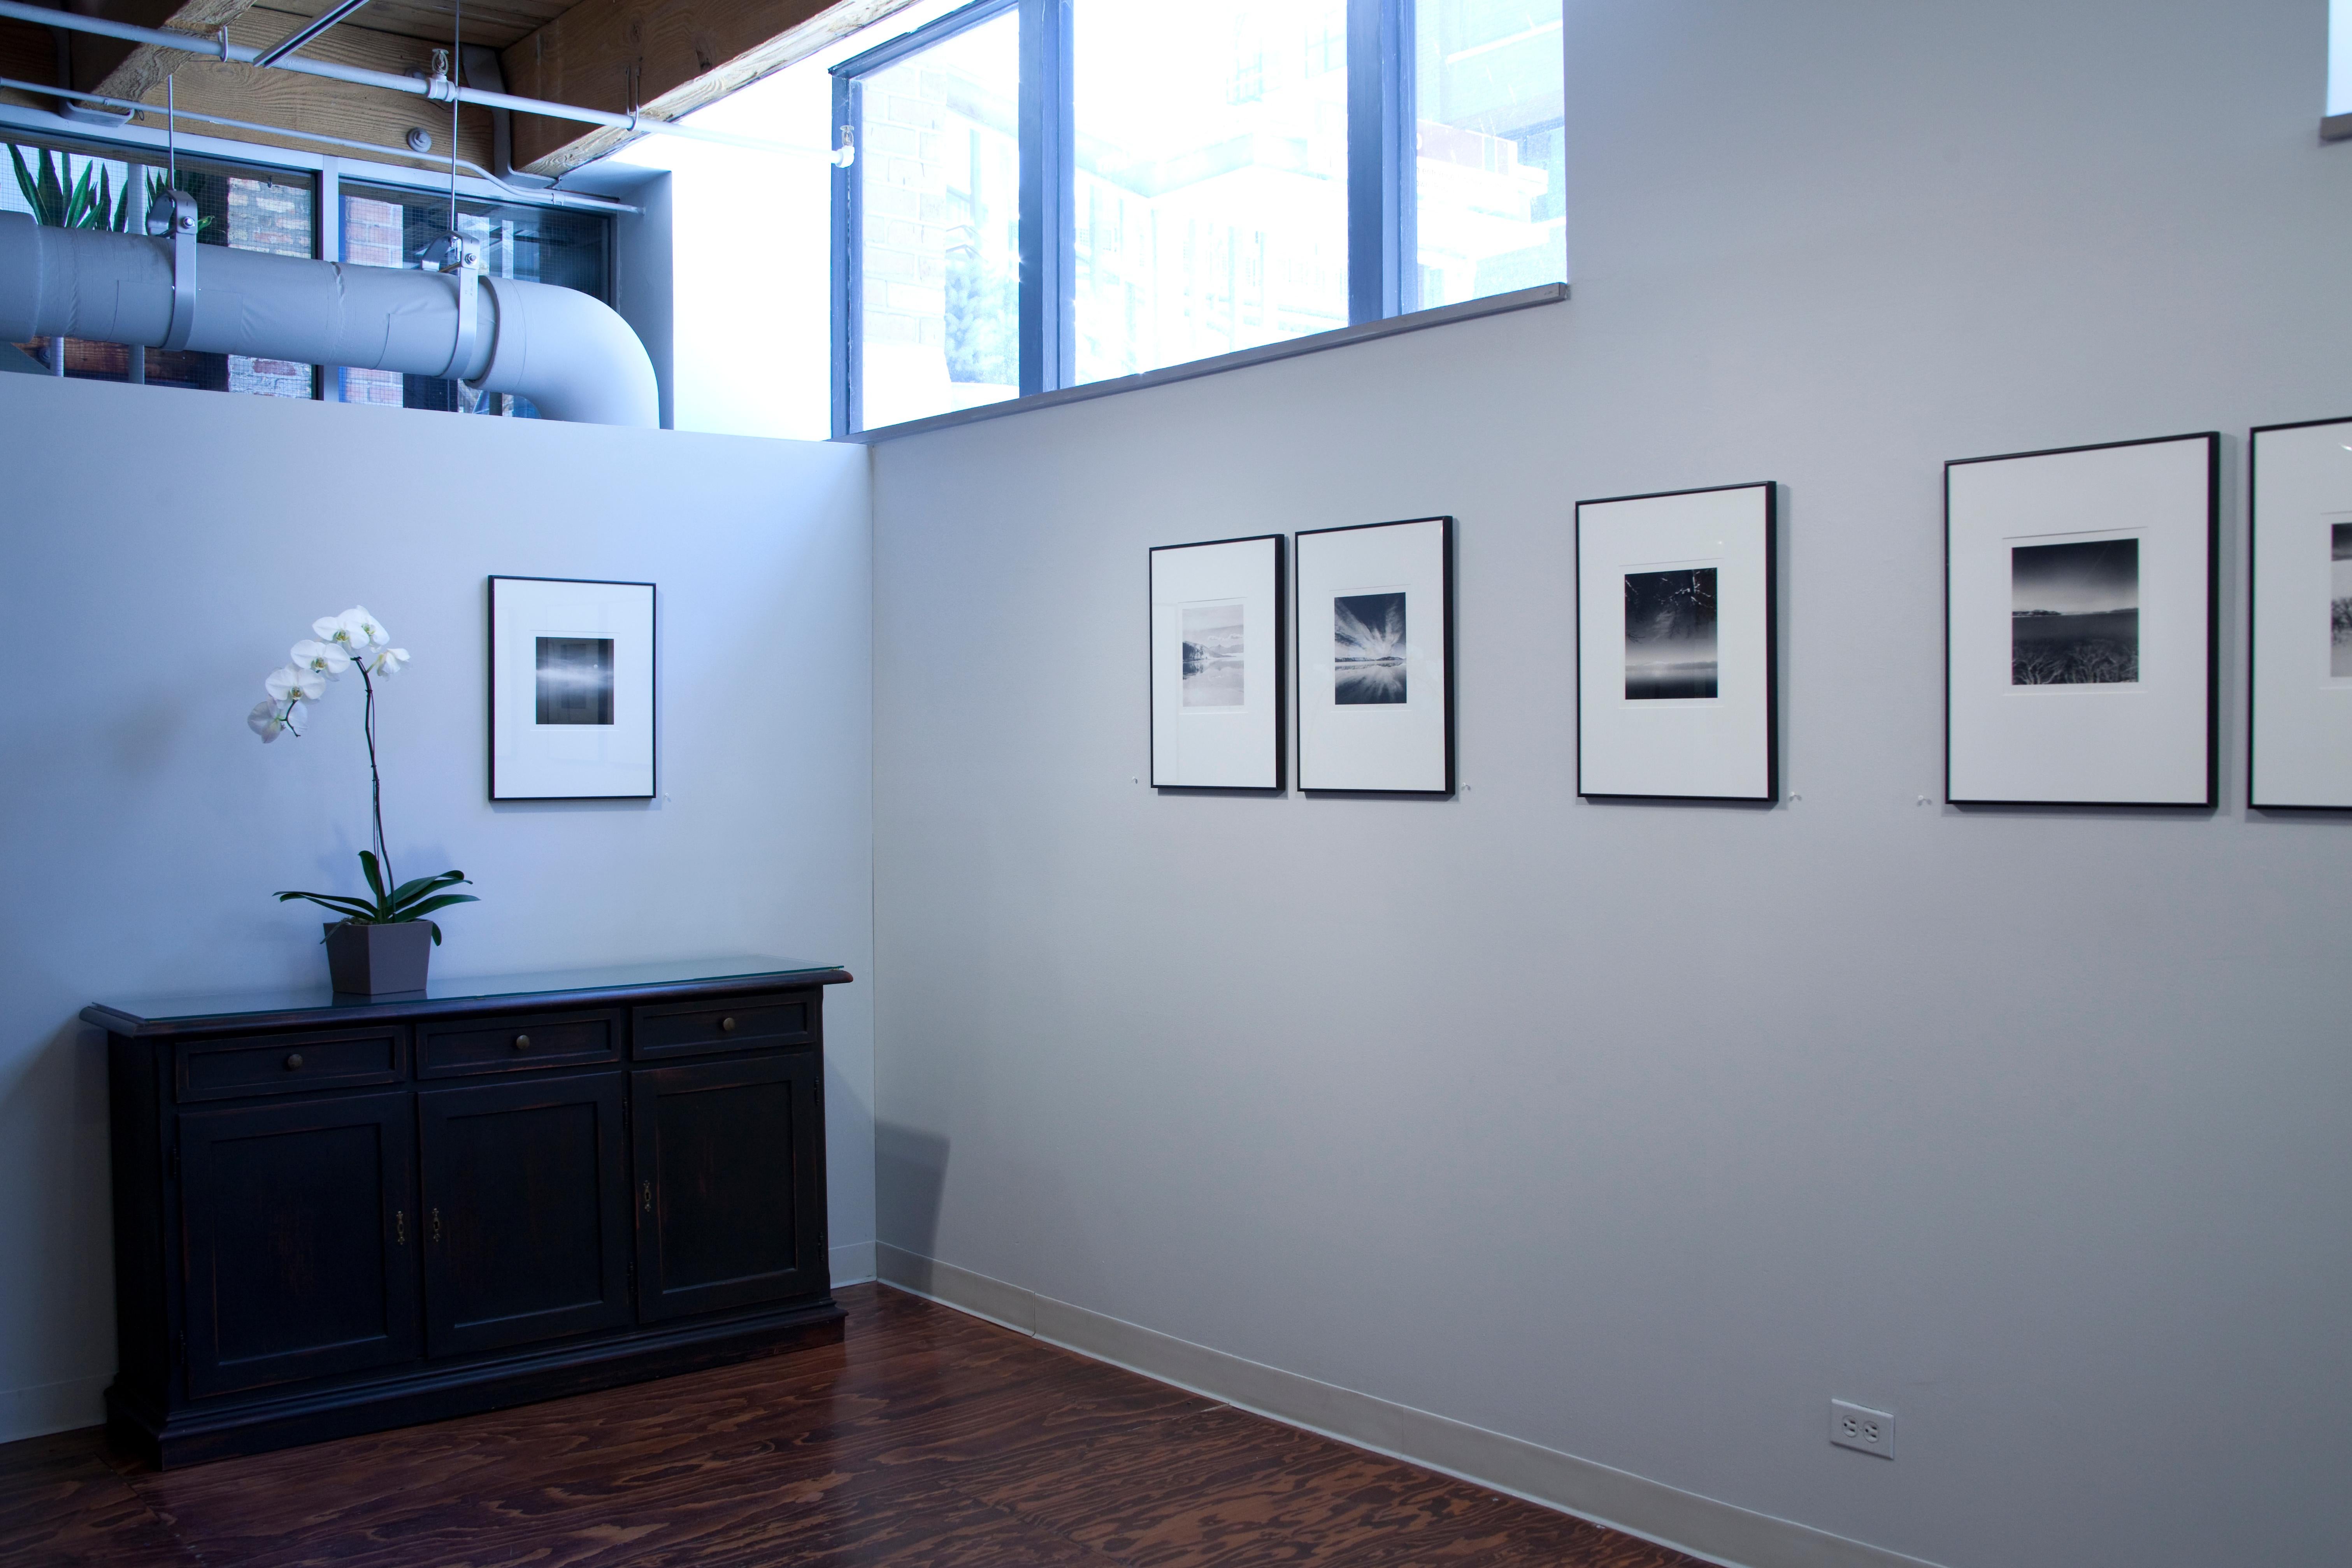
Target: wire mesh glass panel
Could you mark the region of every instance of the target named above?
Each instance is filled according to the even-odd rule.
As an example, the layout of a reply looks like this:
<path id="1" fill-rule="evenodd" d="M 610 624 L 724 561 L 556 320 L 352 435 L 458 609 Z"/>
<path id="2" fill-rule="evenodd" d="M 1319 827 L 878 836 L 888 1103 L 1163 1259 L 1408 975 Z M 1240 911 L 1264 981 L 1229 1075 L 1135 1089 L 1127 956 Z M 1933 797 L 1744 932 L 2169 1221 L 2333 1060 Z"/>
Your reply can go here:
<path id="1" fill-rule="evenodd" d="M 1414 206 L 1419 264 L 1417 308 L 1432 308 L 1566 278 L 1561 0 L 1414 0 L 1414 84 L 1417 110 Z"/>
<path id="2" fill-rule="evenodd" d="M 1074 0 L 1076 380 L 1085 382 L 1124 375 L 1340 327 L 1349 321 L 1346 0 L 1215 0 L 1185 8 L 1178 26 L 1166 7 L 1139 0 Z"/>
<path id="3" fill-rule="evenodd" d="M 1012 398 L 1019 394 L 1019 172 L 1017 114 L 1020 63 L 1018 12 L 1011 9 L 861 78 L 856 177 L 863 219 L 859 372 L 863 425 L 870 428 Z"/>
<path id="4" fill-rule="evenodd" d="M 480 246 L 484 269 L 489 276 L 559 285 L 610 303 L 610 220 L 602 214 L 513 204 L 495 204 L 460 198 L 457 207 L 459 231 Z M 345 184 L 341 188 L 339 261 L 358 265 L 420 268 L 425 248 L 448 232 L 450 206 L 446 194 Z M 461 406 L 456 382 L 373 369 L 339 368 L 336 373 L 342 401 L 446 411 Z M 529 400 L 507 394 L 483 397 L 476 413 L 538 417 Z"/>
<path id="5" fill-rule="evenodd" d="M 142 234 L 147 204 L 166 186 L 165 170 L 161 166 L 39 144 L 11 142 L 11 176 L 0 191 L 0 209 L 29 213 L 44 225 Z M 184 158 L 178 161 L 177 187 L 194 197 L 199 215 L 198 243 L 304 257 L 315 254 L 314 187 L 307 176 L 254 171 Z M 62 352 L 65 375 L 303 398 L 315 395 L 313 366 L 241 356 L 135 349 L 69 339 L 19 344 L 53 369 Z"/>

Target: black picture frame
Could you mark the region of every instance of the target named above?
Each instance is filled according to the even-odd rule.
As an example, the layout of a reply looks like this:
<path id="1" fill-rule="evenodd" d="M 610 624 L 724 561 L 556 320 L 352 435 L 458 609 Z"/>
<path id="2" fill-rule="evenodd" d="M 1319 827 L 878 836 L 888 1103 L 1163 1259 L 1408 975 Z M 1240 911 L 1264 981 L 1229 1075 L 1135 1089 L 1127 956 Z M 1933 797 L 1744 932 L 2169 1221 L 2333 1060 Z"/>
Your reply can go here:
<path id="1" fill-rule="evenodd" d="M 1456 519 L 1453 515 L 1438 515 L 1299 531 L 1293 538 L 1292 612 L 1294 678 L 1302 684 L 1297 705 L 1300 793 L 1313 796 L 1423 799 L 1449 799 L 1456 792 L 1455 612 L 1454 549 Z M 1309 540 L 1370 533 L 1378 530 L 1438 525 L 1437 601 L 1440 611 L 1440 732 L 1439 785 L 1429 788 L 1398 788 L 1356 785 L 1318 785 L 1309 781 L 1307 716 L 1310 695 L 1305 690 L 1307 664 L 1306 650 L 1296 642 L 1307 636 L 1307 619 L 1304 597 L 1308 575 L 1305 559 Z"/>
<path id="2" fill-rule="evenodd" d="M 2247 670 L 2246 674 L 2247 725 L 2245 764 L 2249 809 L 2266 811 L 2352 812 L 2352 789 L 2340 800 L 2265 799 L 2265 773 L 2261 767 L 2258 737 L 2264 715 L 2261 681 L 2261 656 L 2265 639 L 2260 589 L 2263 573 L 2263 518 L 2260 486 L 2262 436 L 2335 426 L 2352 436 L 2352 414 L 2330 418 L 2289 422 L 2252 427 L 2247 440 Z"/>
<path id="3" fill-rule="evenodd" d="M 1287 733 L 1289 675 L 1286 661 L 1289 644 L 1286 536 L 1276 532 L 1150 547 L 1147 552 L 1146 681 L 1147 716 L 1147 782 L 1155 791 L 1174 793 L 1276 795 L 1287 789 Z M 1266 782 L 1199 781 L 1161 778 L 1163 655 L 1158 587 L 1161 556 L 1256 543 L 1270 546 L 1269 577 L 1258 591 L 1269 601 L 1273 618 L 1271 705 Z"/>
<path id="4" fill-rule="evenodd" d="M 1946 802 L 1960 807 L 2213 810 L 2219 804 L 2219 737 L 2220 483 L 2221 432 L 2204 432 L 2039 449 L 1946 461 L 1943 479 L 1945 596 L 1944 680 L 1945 758 L 1944 792 Z M 2203 674 L 2204 785 L 2201 798 L 2171 800 L 2006 795 L 1961 795 L 1955 790 L 1954 683 L 1953 479 L 1956 470 L 1989 465 L 2198 442 L 2204 444 L 2203 592 L 2200 597 L 2204 626 Z"/>
<path id="5" fill-rule="evenodd" d="M 492 573 L 485 581 L 486 645 L 486 765 L 488 799 L 494 803 L 555 801 L 625 801 L 656 800 L 659 793 L 659 595 L 656 582 L 621 580 L 585 580 Z M 586 588 L 643 590 L 648 642 L 644 676 L 645 698 L 647 709 L 646 789 L 642 790 L 579 793 L 522 792 L 511 777 L 502 782 L 500 776 L 500 583 L 537 583 Z"/>
<path id="6" fill-rule="evenodd" d="M 1780 602 L 1779 541 L 1780 528 L 1780 482 L 1762 480 L 1591 498 L 1575 503 L 1572 577 L 1573 634 L 1578 653 L 1578 693 L 1575 745 L 1575 791 L 1580 799 L 1594 801 L 1670 801 L 1698 804 L 1774 805 L 1780 800 Z M 1760 490 L 1764 508 L 1760 525 L 1763 676 L 1762 711 L 1763 788 L 1759 793 L 1726 793 L 1700 790 L 1612 790 L 1589 788 L 1585 778 L 1588 748 L 1584 630 L 1585 508 Z"/>

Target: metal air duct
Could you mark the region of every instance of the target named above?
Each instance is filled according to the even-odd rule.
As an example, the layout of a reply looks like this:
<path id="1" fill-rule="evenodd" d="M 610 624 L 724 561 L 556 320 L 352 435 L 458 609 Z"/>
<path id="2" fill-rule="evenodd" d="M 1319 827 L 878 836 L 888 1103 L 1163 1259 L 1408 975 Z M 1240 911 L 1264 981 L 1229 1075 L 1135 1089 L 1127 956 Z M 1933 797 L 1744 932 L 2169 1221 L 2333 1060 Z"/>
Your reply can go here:
<path id="1" fill-rule="evenodd" d="M 659 425 L 656 379 L 648 357 L 629 326 L 599 300 L 562 287 L 482 276 L 471 268 L 446 273 L 340 264 L 193 243 L 194 214 L 187 203 L 184 231 L 162 237 L 39 225 L 26 214 L 0 213 L 0 344 L 48 336 L 455 378 L 476 391 L 523 395 L 549 419 L 649 428 Z"/>

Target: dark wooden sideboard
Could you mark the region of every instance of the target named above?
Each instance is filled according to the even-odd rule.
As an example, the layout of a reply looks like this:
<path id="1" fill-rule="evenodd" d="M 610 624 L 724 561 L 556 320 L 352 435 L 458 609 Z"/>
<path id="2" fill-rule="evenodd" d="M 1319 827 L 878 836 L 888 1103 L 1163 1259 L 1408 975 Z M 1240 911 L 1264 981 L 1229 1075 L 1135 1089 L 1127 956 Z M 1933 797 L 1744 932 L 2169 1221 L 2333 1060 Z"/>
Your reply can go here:
<path id="1" fill-rule="evenodd" d="M 164 1467 L 525 1403 L 842 1338 L 828 1269 L 823 1088 L 823 987 L 850 979 L 841 968 L 748 958 L 436 983 L 420 998 L 342 999 L 320 991 L 91 1006 L 80 1016 L 109 1032 L 119 1373 L 107 1396 L 110 1437 L 122 1452 Z"/>

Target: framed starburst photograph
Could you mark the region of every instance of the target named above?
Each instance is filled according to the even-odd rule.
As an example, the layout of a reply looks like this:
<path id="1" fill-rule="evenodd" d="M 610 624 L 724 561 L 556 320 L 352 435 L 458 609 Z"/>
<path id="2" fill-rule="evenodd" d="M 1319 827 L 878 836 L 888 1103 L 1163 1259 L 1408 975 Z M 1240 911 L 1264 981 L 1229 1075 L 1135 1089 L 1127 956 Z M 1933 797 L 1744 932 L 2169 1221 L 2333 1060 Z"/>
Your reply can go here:
<path id="1" fill-rule="evenodd" d="M 1301 532 L 1296 536 L 1300 787 L 1307 791 L 1445 796 L 1454 789 L 1453 623 L 1451 563 L 1453 518 L 1440 517 Z"/>

